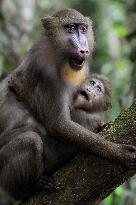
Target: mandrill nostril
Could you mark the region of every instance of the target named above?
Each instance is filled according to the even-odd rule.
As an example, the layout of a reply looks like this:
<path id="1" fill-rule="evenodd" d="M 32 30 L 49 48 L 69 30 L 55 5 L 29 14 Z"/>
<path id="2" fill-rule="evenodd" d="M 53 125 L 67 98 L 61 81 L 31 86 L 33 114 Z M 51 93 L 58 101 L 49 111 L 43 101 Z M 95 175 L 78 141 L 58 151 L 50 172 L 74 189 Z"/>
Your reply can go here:
<path id="1" fill-rule="evenodd" d="M 86 51 L 84 50 L 80 50 L 80 53 L 84 54 Z"/>
<path id="2" fill-rule="evenodd" d="M 88 52 L 90 51 L 86 50 L 83 49 L 79 51 L 80 53 L 84 55 L 88 55 L 90 53 Z"/>

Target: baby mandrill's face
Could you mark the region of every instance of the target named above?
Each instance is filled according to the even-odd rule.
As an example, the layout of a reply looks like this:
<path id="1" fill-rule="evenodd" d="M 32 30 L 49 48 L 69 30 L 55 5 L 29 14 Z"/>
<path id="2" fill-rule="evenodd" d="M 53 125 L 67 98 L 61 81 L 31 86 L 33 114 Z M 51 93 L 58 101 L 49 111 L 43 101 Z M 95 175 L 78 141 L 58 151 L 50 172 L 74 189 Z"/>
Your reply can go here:
<path id="1" fill-rule="evenodd" d="M 101 81 L 97 79 L 93 78 L 89 78 L 91 79 L 88 79 L 82 84 L 81 89 L 81 94 L 85 96 L 83 97 L 87 98 L 85 99 L 89 101 L 94 99 L 95 98 L 99 98 L 103 97 L 103 96 L 105 92 L 104 86 L 103 85 Z"/>

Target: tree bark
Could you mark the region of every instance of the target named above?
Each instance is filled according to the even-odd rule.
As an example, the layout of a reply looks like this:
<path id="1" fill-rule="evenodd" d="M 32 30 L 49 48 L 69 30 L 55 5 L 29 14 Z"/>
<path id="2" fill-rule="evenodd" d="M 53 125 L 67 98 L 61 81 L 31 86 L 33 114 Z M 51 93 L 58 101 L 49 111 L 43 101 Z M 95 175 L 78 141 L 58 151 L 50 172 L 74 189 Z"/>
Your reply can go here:
<path id="1" fill-rule="evenodd" d="M 108 160 L 101 158 L 97 156 L 92 156 L 85 154 L 80 154 L 64 167 L 56 172 L 54 176 L 56 182 L 58 186 L 57 190 L 51 193 L 41 192 L 32 197 L 26 201 L 21 203 L 21 205 L 66 205 L 96 205 L 103 199 L 107 196 L 117 187 L 127 180 L 136 173 L 136 169 L 134 170 L 130 170 L 126 168 L 121 165 L 114 162 L 109 162 Z M 119 117 L 105 129 L 100 134 L 101 137 L 116 143 L 122 143 L 136 145 L 136 104 L 134 103 L 131 107 L 119 115 Z"/>

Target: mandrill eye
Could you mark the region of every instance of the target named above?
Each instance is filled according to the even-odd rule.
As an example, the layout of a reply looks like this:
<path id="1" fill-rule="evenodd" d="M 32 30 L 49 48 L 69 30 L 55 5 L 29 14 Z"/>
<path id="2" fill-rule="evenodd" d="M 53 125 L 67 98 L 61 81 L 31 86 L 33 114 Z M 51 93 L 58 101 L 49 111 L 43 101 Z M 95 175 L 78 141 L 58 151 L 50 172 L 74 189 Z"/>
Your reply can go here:
<path id="1" fill-rule="evenodd" d="M 100 86 L 98 84 L 97 89 L 100 93 L 102 90 Z"/>
<path id="2" fill-rule="evenodd" d="M 95 83 L 92 79 L 90 82 L 91 85 L 94 85 Z"/>
<path id="3" fill-rule="evenodd" d="M 84 25 L 81 27 L 81 31 L 84 33 L 88 32 L 87 31 L 87 27 L 88 29 L 87 25 Z"/>
<path id="4" fill-rule="evenodd" d="M 66 25 L 65 27 L 69 33 L 72 33 L 76 31 L 76 26 L 73 24 L 69 24 L 71 25 Z"/>

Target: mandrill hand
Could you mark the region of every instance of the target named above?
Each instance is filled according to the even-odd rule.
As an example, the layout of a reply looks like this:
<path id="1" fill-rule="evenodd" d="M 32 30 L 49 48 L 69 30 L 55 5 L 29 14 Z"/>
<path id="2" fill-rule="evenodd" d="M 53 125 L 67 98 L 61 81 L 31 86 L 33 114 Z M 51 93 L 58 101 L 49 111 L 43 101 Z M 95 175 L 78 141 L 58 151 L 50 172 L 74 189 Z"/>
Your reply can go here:
<path id="1" fill-rule="evenodd" d="M 128 145 L 119 145 L 119 150 L 120 148 L 118 158 L 121 164 L 125 166 L 130 169 L 132 169 L 136 168 L 136 146 Z"/>

